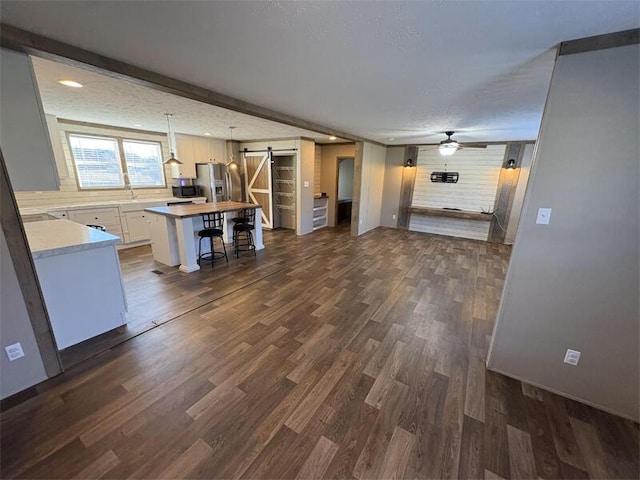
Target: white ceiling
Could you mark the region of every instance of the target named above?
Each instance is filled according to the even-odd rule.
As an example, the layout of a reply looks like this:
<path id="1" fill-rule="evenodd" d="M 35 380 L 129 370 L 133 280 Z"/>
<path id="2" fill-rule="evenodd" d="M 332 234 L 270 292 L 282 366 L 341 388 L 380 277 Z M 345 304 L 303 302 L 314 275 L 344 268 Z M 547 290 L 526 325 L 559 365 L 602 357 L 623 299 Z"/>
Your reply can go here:
<path id="1" fill-rule="evenodd" d="M 129 128 L 163 132 L 167 132 L 167 121 L 165 113 L 173 113 L 171 123 L 173 132 L 204 136 L 208 132 L 214 138 L 230 138 L 229 126 L 234 126 L 233 139 L 240 140 L 288 138 L 301 136 L 314 139 L 319 143 L 332 143 L 326 135 L 285 125 L 176 96 L 91 71 L 35 57 L 33 61 L 34 69 L 45 112 L 61 118 Z M 62 79 L 71 79 L 82 84 L 83 88 L 70 88 L 57 83 Z"/>
<path id="2" fill-rule="evenodd" d="M 3 22 L 275 110 L 385 143 L 436 142 L 444 138 L 439 132 L 450 129 L 459 132 L 459 141 L 494 141 L 536 138 L 553 64 L 555 45 L 565 40 L 640 27 L 640 1 L 577 1 L 549 0 L 531 1 L 470 1 L 374 2 L 188 1 L 154 2 L 24 1 L 2 0 L 0 10 Z"/>

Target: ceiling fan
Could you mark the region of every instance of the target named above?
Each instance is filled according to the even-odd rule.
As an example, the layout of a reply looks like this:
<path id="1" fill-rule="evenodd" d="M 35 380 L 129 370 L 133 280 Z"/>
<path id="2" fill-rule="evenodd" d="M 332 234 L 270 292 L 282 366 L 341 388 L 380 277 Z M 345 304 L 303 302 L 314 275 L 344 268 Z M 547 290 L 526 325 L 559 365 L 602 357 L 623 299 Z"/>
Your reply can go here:
<path id="1" fill-rule="evenodd" d="M 461 144 L 455 140 L 451 139 L 451 137 L 456 132 L 452 131 L 446 131 L 445 134 L 448 138 L 440 142 L 438 149 L 440 154 L 444 156 L 449 156 L 456 152 L 457 150 L 467 148 L 485 148 L 488 146 L 485 144 L 473 143 L 469 143 Z"/>

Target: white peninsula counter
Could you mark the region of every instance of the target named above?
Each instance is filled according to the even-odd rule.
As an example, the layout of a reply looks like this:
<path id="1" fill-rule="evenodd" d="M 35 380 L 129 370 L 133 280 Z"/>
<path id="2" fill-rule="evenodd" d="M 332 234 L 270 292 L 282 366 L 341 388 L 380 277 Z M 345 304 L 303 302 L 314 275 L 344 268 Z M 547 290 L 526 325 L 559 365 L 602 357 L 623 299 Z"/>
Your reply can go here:
<path id="1" fill-rule="evenodd" d="M 46 220 L 24 224 L 25 230 L 58 348 L 63 349 L 120 326 L 126 323 L 127 304 L 116 246 L 120 241 L 119 237 L 67 220 Z"/>

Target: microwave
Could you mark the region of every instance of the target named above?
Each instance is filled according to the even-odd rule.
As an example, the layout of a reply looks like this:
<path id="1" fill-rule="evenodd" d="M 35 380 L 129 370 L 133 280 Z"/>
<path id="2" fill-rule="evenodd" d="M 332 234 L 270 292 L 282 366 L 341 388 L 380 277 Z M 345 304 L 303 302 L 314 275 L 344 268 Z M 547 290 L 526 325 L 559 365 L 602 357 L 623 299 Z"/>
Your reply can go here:
<path id="1" fill-rule="evenodd" d="M 182 185 L 178 186 L 172 186 L 172 193 L 174 197 L 180 198 L 184 198 L 197 197 L 201 196 L 201 187 L 197 185 Z"/>

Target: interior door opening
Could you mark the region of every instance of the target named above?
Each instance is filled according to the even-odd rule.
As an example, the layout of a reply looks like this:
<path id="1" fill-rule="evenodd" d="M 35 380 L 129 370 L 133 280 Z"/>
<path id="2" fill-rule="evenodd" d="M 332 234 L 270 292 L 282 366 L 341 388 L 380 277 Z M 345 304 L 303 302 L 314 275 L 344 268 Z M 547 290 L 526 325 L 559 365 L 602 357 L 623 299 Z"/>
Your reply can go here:
<path id="1" fill-rule="evenodd" d="M 352 199 L 354 187 L 354 158 L 350 157 L 338 157 L 336 173 L 337 171 L 336 212 L 336 226 L 347 225 L 351 224 Z"/>

